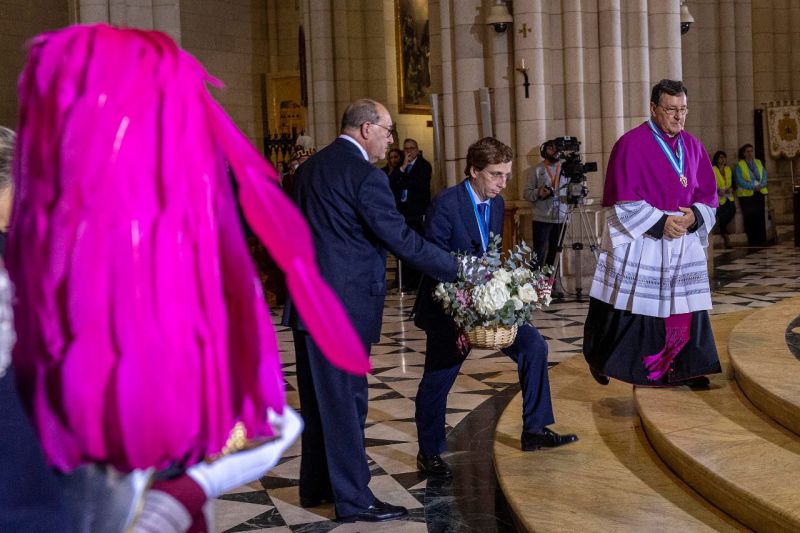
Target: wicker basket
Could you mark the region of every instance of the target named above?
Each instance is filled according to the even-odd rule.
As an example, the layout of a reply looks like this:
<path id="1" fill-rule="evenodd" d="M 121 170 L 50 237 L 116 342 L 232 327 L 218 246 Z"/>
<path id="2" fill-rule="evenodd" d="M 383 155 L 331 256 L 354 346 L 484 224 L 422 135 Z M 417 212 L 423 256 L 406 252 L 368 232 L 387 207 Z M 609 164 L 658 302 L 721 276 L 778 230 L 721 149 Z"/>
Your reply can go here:
<path id="1" fill-rule="evenodd" d="M 511 345 L 514 341 L 517 334 L 518 326 L 515 324 L 509 327 L 485 327 L 479 326 L 472 329 L 466 333 L 472 347 L 483 349 L 489 349 L 498 350 Z"/>

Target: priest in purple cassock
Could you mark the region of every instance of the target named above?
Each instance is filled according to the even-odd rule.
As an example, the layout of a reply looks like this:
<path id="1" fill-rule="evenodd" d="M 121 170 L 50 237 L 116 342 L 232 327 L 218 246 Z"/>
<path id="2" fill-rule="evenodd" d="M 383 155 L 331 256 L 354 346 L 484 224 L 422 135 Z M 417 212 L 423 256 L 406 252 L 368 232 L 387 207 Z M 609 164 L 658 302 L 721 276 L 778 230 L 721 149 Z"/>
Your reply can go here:
<path id="1" fill-rule="evenodd" d="M 613 147 L 606 174 L 603 201 L 606 218 L 585 326 L 583 351 L 593 377 L 601 384 L 607 384 L 610 377 L 641 386 L 709 385 L 707 374 L 719 373 L 721 369 L 707 310 L 712 307 L 706 253 L 717 204 L 715 176 L 707 153 L 699 141 L 683 130 L 687 112 L 687 89 L 681 81 L 662 80 L 652 88 L 649 120 L 624 134 Z"/>

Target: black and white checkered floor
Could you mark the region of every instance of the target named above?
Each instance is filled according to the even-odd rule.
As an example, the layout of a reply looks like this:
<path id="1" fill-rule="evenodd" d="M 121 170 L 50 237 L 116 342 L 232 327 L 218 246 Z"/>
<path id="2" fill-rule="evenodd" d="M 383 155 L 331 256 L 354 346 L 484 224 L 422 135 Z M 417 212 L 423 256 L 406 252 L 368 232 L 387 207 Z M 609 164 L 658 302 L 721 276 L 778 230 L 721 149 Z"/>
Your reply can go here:
<path id="1" fill-rule="evenodd" d="M 491 463 L 491 443 L 495 421 L 510 398 L 519 390 L 515 364 L 501 353 L 474 349 L 465 363 L 448 400 L 447 424 L 450 428 L 448 460 L 456 472 L 452 482 L 428 481 L 416 471 L 415 459 L 417 451 L 413 401 L 424 364 L 425 335 L 406 319 L 414 297 L 389 296 L 386 301 L 381 341 L 372 350 L 373 373 L 369 378 L 370 407 L 366 432 L 366 443 L 372 474 L 371 488 L 378 498 L 407 507 L 411 514 L 406 520 L 381 524 L 340 524 L 335 522 L 332 504 L 310 509 L 300 508 L 297 487 L 300 448 L 298 443 L 289 449 L 280 464 L 261 480 L 218 498 L 215 503 L 216 531 L 300 531 L 305 532 L 342 531 L 505 531 L 513 529 L 501 503 L 497 503 L 495 479 Z M 713 315 L 764 306 L 800 293 L 800 249 L 782 245 L 764 249 L 716 250 Z M 587 312 L 587 302 L 554 302 L 546 312 L 539 312 L 534 322 L 548 342 L 551 366 L 581 353 L 583 322 Z M 277 326 L 289 403 L 298 408 L 294 359 L 291 331 Z M 275 321 L 280 314 L 273 310 Z"/>

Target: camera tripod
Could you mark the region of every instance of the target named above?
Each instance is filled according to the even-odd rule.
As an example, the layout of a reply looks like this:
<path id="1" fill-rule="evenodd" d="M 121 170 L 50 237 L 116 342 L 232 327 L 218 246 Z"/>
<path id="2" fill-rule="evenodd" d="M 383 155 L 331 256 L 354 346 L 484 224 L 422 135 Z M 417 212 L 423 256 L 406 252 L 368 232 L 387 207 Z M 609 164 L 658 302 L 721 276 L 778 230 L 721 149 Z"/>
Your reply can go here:
<path id="1" fill-rule="evenodd" d="M 561 227 L 551 280 L 554 287 L 557 280 L 563 289 L 564 287 L 560 272 L 561 260 L 563 255 L 565 238 L 569 232 L 571 248 L 574 252 L 575 266 L 574 270 L 575 276 L 575 301 L 582 301 L 583 294 L 582 279 L 583 272 L 581 252 L 585 249 L 583 240 L 585 236 L 590 250 L 595 257 L 596 263 L 598 246 L 597 238 L 592 231 L 583 202 L 569 204 L 564 223 Z M 576 231 L 574 221 L 574 214 L 577 210 L 579 223 Z M 565 294 L 570 294 L 565 290 Z"/>

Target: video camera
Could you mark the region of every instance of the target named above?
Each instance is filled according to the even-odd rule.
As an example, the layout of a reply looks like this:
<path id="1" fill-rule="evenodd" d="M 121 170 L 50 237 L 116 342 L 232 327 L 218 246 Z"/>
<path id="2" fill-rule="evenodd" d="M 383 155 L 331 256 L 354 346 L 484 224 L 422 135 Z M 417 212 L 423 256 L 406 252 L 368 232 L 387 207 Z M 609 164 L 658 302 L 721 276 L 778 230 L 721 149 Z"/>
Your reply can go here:
<path id="1" fill-rule="evenodd" d="M 580 150 L 580 141 L 574 137 L 564 136 L 553 139 L 556 151 L 556 157 L 562 161 L 561 169 L 561 173 L 569 179 L 566 198 L 568 204 L 576 205 L 582 204 L 588 193 L 587 180 L 586 173 L 597 171 L 597 162 L 591 162 L 583 163 L 581 159 Z"/>

